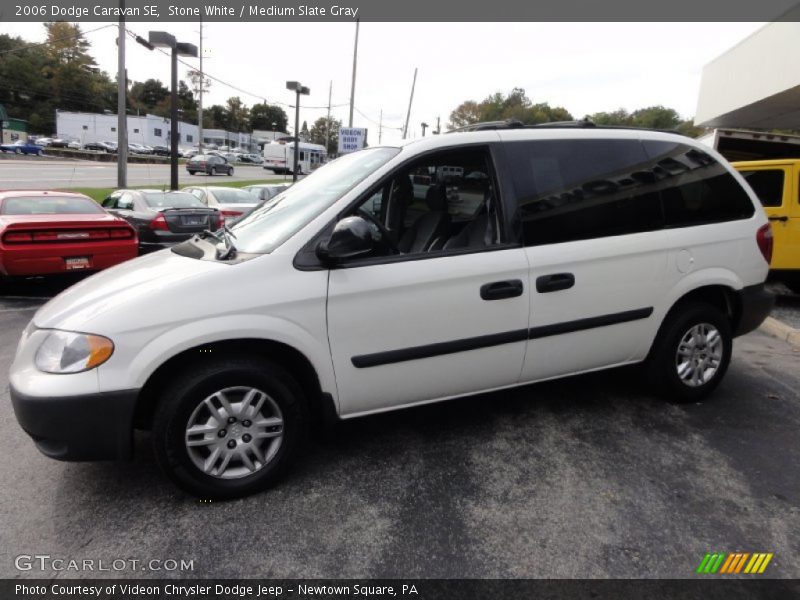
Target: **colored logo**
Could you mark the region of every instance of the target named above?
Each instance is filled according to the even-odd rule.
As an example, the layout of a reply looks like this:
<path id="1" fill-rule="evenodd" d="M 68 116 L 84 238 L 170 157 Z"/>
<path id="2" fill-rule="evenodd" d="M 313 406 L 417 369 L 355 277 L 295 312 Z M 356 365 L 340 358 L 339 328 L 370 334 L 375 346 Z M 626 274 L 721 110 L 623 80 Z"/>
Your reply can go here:
<path id="1" fill-rule="evenodd" d="M 699 574 L 761 574 L 763 573 L 773 557 L 773 553 L 706 553 L 696 571 Z"/>

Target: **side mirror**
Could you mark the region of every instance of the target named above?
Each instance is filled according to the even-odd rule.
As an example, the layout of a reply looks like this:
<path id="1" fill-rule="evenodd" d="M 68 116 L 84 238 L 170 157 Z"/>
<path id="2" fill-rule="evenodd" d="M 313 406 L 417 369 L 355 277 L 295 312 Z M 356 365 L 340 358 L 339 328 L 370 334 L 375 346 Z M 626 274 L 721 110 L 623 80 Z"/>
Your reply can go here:
<path id="1" fill-rule="evenodd" d="M 350 258 L 369 254 L 373 249 L 373 238 L 371 229 L 366 220 L 358 216 L 351 216 L 338 221 L 329 238 L 319 243 L 316 249 L 316 255 L 324 263 L 335 263 L 342 259 Z"/>

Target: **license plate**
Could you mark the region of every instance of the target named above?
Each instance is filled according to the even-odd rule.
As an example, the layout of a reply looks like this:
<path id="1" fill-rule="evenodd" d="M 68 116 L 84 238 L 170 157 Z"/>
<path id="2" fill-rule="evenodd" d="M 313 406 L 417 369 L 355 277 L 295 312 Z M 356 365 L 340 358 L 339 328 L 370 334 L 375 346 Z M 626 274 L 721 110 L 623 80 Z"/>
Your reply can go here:
<path id="1" fill-rule="evenodd" d="M 78 270 L 87 269 L 91 267 L 90 257 L 71 257 L 65 259 L 66 270 Z"/>
<path id="2" fill-rule="evenodd" d="M 194 226 L 203 224 L 204 220 L 203 218 L 199 217 L 191 218 L 193 217 L 188 217 L 184 219 L 184 223 L 187 225 Z"/>

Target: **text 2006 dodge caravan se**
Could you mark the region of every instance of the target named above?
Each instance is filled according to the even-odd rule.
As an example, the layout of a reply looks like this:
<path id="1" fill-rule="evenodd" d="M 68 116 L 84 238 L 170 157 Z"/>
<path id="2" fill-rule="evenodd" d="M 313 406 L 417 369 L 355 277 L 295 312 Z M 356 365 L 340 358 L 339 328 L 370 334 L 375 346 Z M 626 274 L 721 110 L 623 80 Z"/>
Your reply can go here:
<path id="1" fill-rule="evenodd" d="M 729 366 L 733 337 L 758 327 L 771 308 L 771 297 L 762 290 L 771 252 L 771 230 L 758 202 L 741 178 L 719 155 L 682 136 L 654 132 L 573 126 L 527 127 L 496 122 L 395 147 L 373 147 L 337 159 L 285 191 L 227 231 L 207 232 L 171 249 L 131 261 L 84 280 L 40 309 L 24 332 L 10 374 L 11 396 L 18 420 L 44 454 L 64 461 L 129 458 L 134 428 L 150 429 L 159 464 L 181 488 L 205 497 L 234 497 L 270 486 L 290 464 L 308 425 L 317 419 L 346 418 L 642 361 L 655 388 L 674 401 L 696 401 L 714 390 Z"/>

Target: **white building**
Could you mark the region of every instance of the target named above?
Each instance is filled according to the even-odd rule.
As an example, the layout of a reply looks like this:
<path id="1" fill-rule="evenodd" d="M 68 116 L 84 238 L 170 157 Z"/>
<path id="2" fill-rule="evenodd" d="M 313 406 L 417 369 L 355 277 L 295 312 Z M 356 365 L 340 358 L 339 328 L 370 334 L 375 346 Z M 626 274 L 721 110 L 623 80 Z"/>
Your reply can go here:
<path id="1" fill-rule="evenodd" d="M 781 21 L 769 23 L 708 64 L 703 69 L 695 123 L 701 127 L 772 129 L 800 129 L 800 21 L 800 8 L 795 8 L 780 17 Z"/>
<path id="2" fill-rule="evenodd" d="M 56 127 L 58 137 L 83 143 L 100 141 L 117 141 L 117 114 L 102 114 L 62 111 L 56 111 Z M 148 114 L 146 115 L 131 115 L 127 116 L 128 141 L 152 146 L 158 145 L 170 147 L 171 119 Z M 198 125 L 178 121 L 179 146 L 192 146 L 198 143 Z"/>

